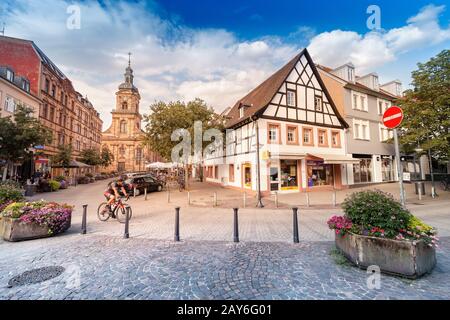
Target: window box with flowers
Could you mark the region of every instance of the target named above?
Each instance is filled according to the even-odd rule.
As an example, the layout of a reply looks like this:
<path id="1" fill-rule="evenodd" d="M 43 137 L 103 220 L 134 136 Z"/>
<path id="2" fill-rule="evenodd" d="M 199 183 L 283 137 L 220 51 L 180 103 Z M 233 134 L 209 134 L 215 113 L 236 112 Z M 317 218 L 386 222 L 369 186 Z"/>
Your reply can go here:
<path id="1" fill-rule="evenodd" d="M 333 216 L 328 221 L 329 228 L 335 231 L 335 242 L 336 246 L 348 260 L 359 267 L 364 269 L 374 265 L 379 267 L 381 272 L 413 279 L 417 278 L 432 271 L 436 264 L 436 257 L 435 250 L 437 243 L 436 230 L 415 217 L 390 195 L 377 190 L 356 192 L 346 198 L 342 205 L 344 216 Z"/>
<path id="2" fill-rule="evenodd" d="M 68 205 L 51 202 L 41 201 L 35 202 L 13 202 L 2 208 L 0 214 L 2 221 L 2 225 L 1 232 L 4 240 L 9 241 L 17 241 L 28 240 L 52 236 L 66 231 L 71 225 L 71 218 L 73 207 Z"/>

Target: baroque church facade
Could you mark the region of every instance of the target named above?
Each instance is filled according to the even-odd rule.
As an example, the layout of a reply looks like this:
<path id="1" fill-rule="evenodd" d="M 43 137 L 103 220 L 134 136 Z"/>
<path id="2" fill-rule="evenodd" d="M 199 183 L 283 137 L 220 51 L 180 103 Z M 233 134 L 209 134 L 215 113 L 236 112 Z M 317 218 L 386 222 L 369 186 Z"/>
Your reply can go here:
<path id="1" fill-rule="evenodd" d="M 157 153 L 151 151 L 148 147 L 143 145 L 144 137 L 144 132 L 141 128 L 142 116 L 139 111 L 140 95 L 138 88 L 134 84 L 134 77 L 130 59 L 124 75 L 125 78 L 123 83 L 119 85 L 118 91 L 116 93 L 116 106 L 112 112 L 112 123 L 110 127 L 102 133 L 102 144 L 110 149 L 114 157 L 112 164 L 106 169 L 108 172 L 145 171 L 145 167 L 147 163 L 156 162 L 161 160 Z"/>

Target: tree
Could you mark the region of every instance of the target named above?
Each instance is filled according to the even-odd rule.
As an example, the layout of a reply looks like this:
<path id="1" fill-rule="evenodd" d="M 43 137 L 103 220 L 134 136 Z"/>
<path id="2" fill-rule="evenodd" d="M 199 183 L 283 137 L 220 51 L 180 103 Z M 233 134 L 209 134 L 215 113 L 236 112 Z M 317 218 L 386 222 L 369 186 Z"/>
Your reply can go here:
<path id="1" fill-rule="evenodd" d="M 100 157 L 101 159 L 101 164 L 103 167 L 107 167 L 111 165 L 114 160 L 114 156 L 112 152 L 109 150 L 108 146 L 104 145 L 102 148 Z"/>
<path id="2" fill-rule="evenodd" d="M 194 143 L 194 121 L 201 121 L 203 131 L 213 128 L 223 130 L 224 121 L 223 117 L 215 113 L 213 109 L 207 106 L 203 100 L 197 98 L 187 103 L 179 101 L 166 103 L 161 101 L 155 103 L 150 106 L 151 113 L 144 116 L 146 124 L 145 128 L 146 130 L 145 143 L 153 150 L 157 152 L 165 159 L 171 159 L 171 155 L 172 149 L 180 142 L 171 140 L 171 136 L 174 131 L 181 128 L 188 130 L 192 138 L 192 146 Z M 204 146 L 211 142 L 203 142 Z"/>
<path id="3" fill-rule="evenodd" d="M 80 152 L 80 158 L 83 163 L 93 166 L 101 165 L 102 163 L 102 159 L 100 153 L 97 149 L 93 148 L 88 148 L 90 149 L 85 149 Z"/>
<path id="4" fill-rule="evenodd" d="M 13 117 L 0 118 L 0 159 L 6 160 L 7 164 L 3 174 L 3 179 L 6 179 L 7 168 L 12 166 L 13 161 L 25 160 L 26 157 L 30 155 L 31 147 L 38 145 L 44 145 L 52 141 L 52 134 L 51 130 L 42 125 L 37 118 L 33 117 L 33 109 L 29 107 L 21 105 L 18 105 Z"/>
<path id="5" fill-rule="evenodd" d="M 70 166 L 70 164 L 72 157 L 72 145 L 60 145 L 57 147 L 58 151 L 57 153 L 52 159 L 52 163 L 55 165 L 61 166 L 62 168 L 66 168 Z"/>
<path id="6" fill-rule="evenodd" d="M 433 157 L 441 161 L 448 161 L 450 157 L 450 50 L 444 50 L 437 55 L 425 63 L 418 63 L 418 69 L 412 72 L 412 80 L 413 89 L 405 91 L 405 97 L 398 101 L 404 112 L 404 117 L 400 134 L 400 140 L 403 146 L 404 151 L 410 152 L 419 146 L 426 152 L 430 151 Z"/>

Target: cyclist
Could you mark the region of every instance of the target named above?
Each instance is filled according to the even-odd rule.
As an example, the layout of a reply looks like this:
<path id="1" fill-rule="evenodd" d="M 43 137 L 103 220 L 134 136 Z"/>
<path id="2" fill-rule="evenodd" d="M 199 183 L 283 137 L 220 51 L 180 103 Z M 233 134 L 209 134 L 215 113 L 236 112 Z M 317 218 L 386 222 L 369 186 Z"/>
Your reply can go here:
<path id="1" fill-rule="evenodd" d="M 130 186 L 125 182 L 126 178 L 127 177 L 121 176 L 115 181 L 113 181 L 109 183 L 107 188 L 104 193 L 104 197 L 105 196 L 107 200 L 107 204 L 106 208 L 110 211 L 111 211 L 111 206 L 120 195 L 119 194 L 119 189 L 123 194 L 124 196 L 128 198 L 127 188 Z"/>

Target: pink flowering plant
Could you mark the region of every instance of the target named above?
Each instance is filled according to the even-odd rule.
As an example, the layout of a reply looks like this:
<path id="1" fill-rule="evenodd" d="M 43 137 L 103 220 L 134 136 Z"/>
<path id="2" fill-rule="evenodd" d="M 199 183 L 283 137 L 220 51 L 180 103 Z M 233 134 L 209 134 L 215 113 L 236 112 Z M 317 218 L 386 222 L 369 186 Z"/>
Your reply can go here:
<path id="1" fill-rule="evenodd" d="M 347 197 L 344 201 L 342 207 L 345 213 L 345 216 L 334 216 L 329 219 L 327 223 L 330 229 L 335 230 L 335 233 L 343 236 L 348 233 L 353 233 L 368 236 L 379 237 L 407 241 L 414 241 L 423 240 L 428 246 L 437 247 L 438 238 L 436 229 L 427 225 L 419 219 L 415 217 L 390 195 L 378 190 L 367 190 L 369 191 L 356 192 Z"/>
<path id="2" fill-rule="evenodd" d="M 70 224 L 73 207 L 65 204 L 59 204 L 54 202 L 38 201 L 36 202 L 17 202 L 9 204 L 1 213 L 3 217 L 7 217 L 20 220 L 20 222 L 27 223 L 34 223 L 48 228 L 50 234 L 57 234 L 65 231 Z"/>

